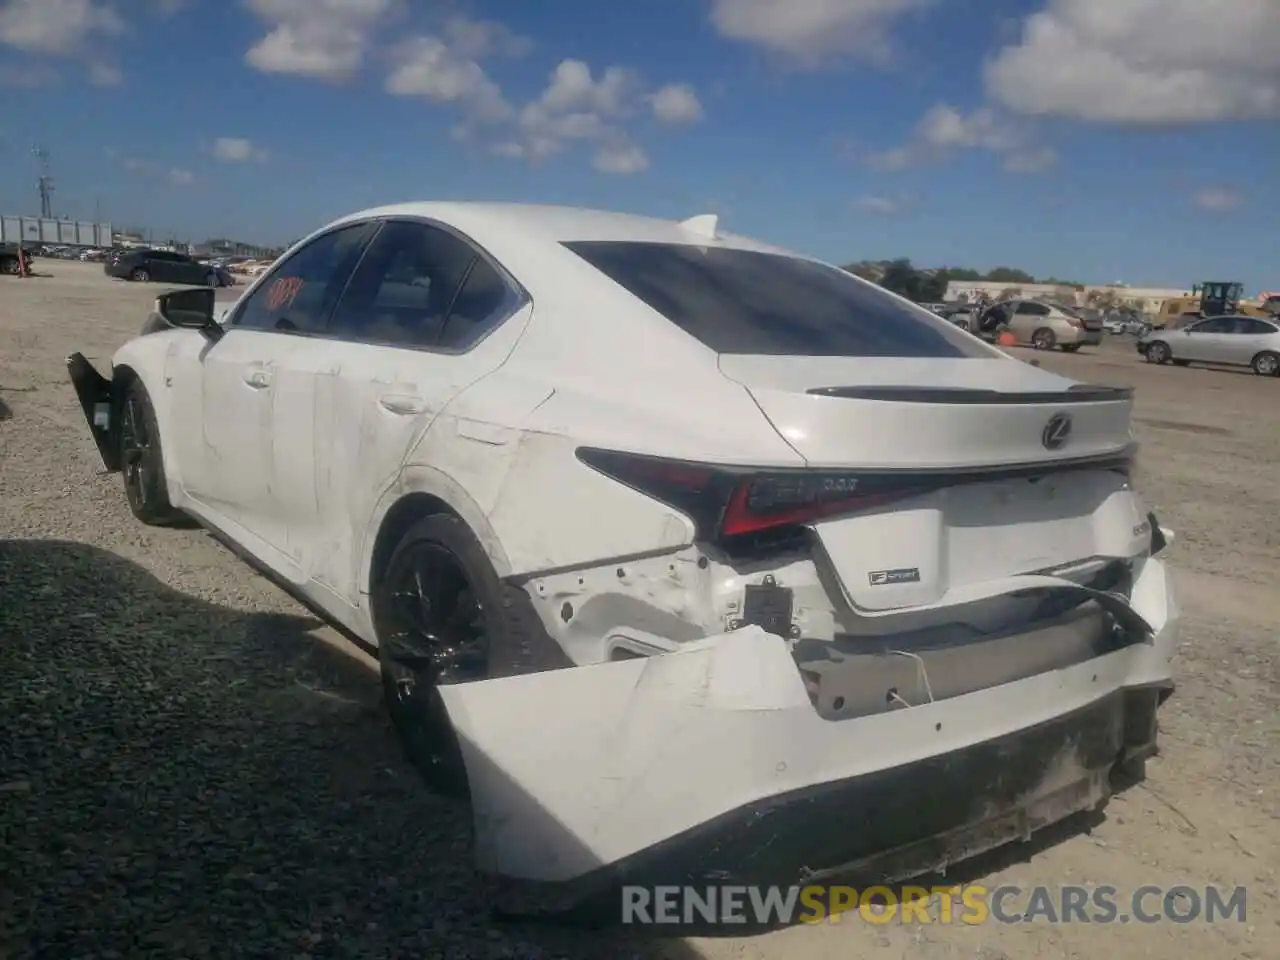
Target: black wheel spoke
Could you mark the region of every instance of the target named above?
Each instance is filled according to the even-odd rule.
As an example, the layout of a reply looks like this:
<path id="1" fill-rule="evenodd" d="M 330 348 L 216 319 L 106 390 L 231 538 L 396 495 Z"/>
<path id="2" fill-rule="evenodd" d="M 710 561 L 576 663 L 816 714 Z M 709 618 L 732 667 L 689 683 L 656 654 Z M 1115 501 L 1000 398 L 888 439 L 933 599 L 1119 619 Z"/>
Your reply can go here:
<path id="1" fill-rule="evenodd" d="M 438 685 L 484 678 L 487 672 L 488 648 L 481 608 L 457 557 L 433 544 L 425 543 L 405 557 L 391 574 L 387 608 L 391 628 L 386 639 L 386 657 L 395 669 L 398 694 L 402 697 L 416 696 Z"/>

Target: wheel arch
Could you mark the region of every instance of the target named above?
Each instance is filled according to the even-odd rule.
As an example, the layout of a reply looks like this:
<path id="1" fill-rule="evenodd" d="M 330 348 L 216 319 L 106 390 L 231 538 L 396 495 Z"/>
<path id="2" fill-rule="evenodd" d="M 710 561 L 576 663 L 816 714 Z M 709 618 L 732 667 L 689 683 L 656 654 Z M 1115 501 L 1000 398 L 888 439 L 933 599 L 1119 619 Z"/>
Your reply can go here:
<path id="1" fill-rule="evenodd" d="M 140 382 L 146 391 L 155 414 L 160 436 L 166 482 L 171 498 L 181 498 L 184 489 L 172 439 L 174 430 L 165 378 L 168 348 L 167 339 L 142 336 L 129 342 L 117 352 L 112 361 L 113 402 L 117 416 L 126 389 L 134 382 Z"/>
<path id="2" fill-rule="evenodd" d="M 1256 364 L 1259 358 L 1267 355 L 1276 357 L 1280 361 L 1280 350 L 1270 349 L 1264 349 L 1256 352 L 1250 361 L 1250 366 L 1256 368 Z"/>
<path id="3" fill-rule="evenodd" d="M 463 488 L 440 470 L 431 467 L 416 465 L 404 469 L 396 481 L 381 497 L 367 529 L 360 551 L 357 585 L 360 594 L 368 596 L 383 574 L 402 532 L 414 523 L 428 516 L 442 514 L 455 516 L 466 524 L 479 541 L 500 579 L 510 574 L 510 562 L 485 514 Z"/>

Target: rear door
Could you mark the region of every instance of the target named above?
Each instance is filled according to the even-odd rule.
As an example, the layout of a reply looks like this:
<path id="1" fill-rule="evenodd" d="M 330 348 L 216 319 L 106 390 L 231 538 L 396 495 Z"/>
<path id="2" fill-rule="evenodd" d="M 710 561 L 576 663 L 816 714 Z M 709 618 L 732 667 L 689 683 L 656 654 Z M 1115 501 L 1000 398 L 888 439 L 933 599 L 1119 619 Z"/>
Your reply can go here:
<path id="1" fill-rule="evenodd" d="M 327 352 L 308 351 L 304 357 L 314 378 L 315 443 L 314 508 L 293 518 L 307 528 L 294 533 L 293 540 L 311 545 L 304 562 L 307 575 L 351 602 L 356 602 L 359 573 L 356 566 L 377 502 L 398 478 L 407 457 L 441 411 L 455 396 L 506 361 L 521 326 L 517 316 L 527 309 L 528 296 L 497 263 L 465 239 L 439 225 L 415 220 L 390 220 L 372 240 L 332 316 L 326 332 Z"/>
<path id="2" fill-rule="evenodd" d="M 1276 333 L 1277 329 L 1273 324 L 1257 318 L 1245 316 L 1235 317 L 1232 332 L 1224 336 L 1225 343 L 1224 350 L 1225 362 L 1240 365 L 1249 365 L 1258 353 L 1268 348 L 1266 338 Z"/>
<path id="3" fill-rule="evenodd" d="M 171 379 L 181 391 L 178 423 L 203 426 L 177 432 L 187 493 L 213 514 L 234 527 L 237 539 L 278 571 L 298 579 L 304 546 L 290 539 L 298 517 L 311 517 L 316 512 L 313 353 L 326 353 L 322 336 L 329 316 L 375 225 L 365 222 L 343 226 L 319 236 L 280 263 L 251 294 L 238 303 L 227 323 L 225 336 L 192 356 L 183 356 Z"/>
<path id="4" fill-rule="evenodd" d="M 174 253 L 175 282 L 202 285 L 210 269 L 184 254 Z"/>
<path id="5" fill-rule="evenodd" d="M 1047 318 L 1050 311 L 1048 306 L 1031 301 L 1019 301 L 1014 309 L 1010 324 L 1010 328 L 1021 343 L 1029 343 L 1037 330 L 1047 325 Z"/>

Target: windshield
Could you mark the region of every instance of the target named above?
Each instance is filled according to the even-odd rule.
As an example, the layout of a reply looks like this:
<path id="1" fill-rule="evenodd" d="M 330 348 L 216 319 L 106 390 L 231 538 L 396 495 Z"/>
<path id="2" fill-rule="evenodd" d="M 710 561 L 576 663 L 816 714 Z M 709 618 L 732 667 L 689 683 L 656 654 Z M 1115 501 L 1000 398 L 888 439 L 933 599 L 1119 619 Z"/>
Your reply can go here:
<path id="1" fill-rule="evenodd" d="M 954 326 L 872 284 L 862 282 L 846 272 L 800 258 L 717 247 L 623 241 L 566 242 L 565 246 L 716 353 L 789 356 L 863 356 L 929 358 L 990 358 L 990 352 Z"/>

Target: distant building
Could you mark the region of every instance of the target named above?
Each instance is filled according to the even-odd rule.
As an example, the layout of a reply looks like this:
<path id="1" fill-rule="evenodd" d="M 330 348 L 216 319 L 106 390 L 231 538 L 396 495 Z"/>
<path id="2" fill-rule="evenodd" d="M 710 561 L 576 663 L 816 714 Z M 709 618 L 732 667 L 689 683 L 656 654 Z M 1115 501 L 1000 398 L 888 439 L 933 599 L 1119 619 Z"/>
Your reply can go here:
<path id="1" fill-rule="evenodd" d="M 1064 284 L 1023 284 L 1008 282 L 980 281 L 950 281 L 944 298 L 949 301 L 974 301 L 985 295 L 994 299 L 1009 291 L 1015 291 L 1022 297 L 1054 300 L 1078 306 L 1086 306 L 1101 302 L 1109 302 L 1115 306 L 1125 306 L 1141 312 L 1158 313 L 1165 302 L 1172 298 L 1191 295 L 1189 290 L 1178 288 L 1147 288 L 1131 287 L 1121 284 L 1075 286 Z"/>
<path id="2" fill-rule="evenodd" d="M 1032 298 L 1042 298 L 1075 303 L 1077 299 L 1078 289 L 1070 284 L 1046 284 L 985 281 L 949 281 L 944 298 L 948 301 L 974 301 L 985 295 L 994 299 L 1009 291 L 1019 291 L 1021 296 Z"/>
<path id="3" fill-rule="evenodd" d="M 1185 288 L 1154 288 L 1132 287 L 1121 284 L 1085 286 L 1082 296 L 1083 301 L 1096 301 L 1102 299 L 1112 301 L 1117 306 L 1129 307 L 1140 312 L 1151 313 L 1159 313 L 1165 302 L 1174 298 L 1191 296 L 1190 290 Z"/>

